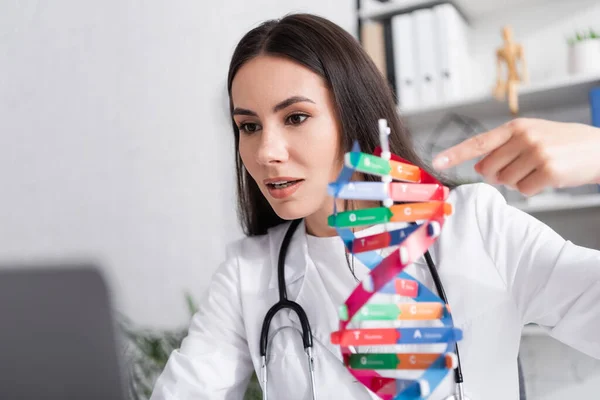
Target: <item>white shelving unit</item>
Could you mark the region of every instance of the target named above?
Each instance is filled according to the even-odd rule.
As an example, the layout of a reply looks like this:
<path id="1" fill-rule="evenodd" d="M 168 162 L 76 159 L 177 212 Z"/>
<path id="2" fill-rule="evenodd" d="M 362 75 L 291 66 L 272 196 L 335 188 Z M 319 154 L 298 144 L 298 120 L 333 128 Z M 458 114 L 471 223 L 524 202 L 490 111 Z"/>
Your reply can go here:
<path id="1" fill-rule="evenodd" d="M 582 104 L 588 101 L 588 93 L 591 88 L 600 85 L 600 73 L 595 74 L 560 77 L 551 80 L 524 85 L 519 88 L 519 107 L 521 112 L 526 113 L 530 111 L 556 108 L 565 105 Z M 398 109 L 402 116 L 411 126 L 420 126 L 435 123 L 441 119 L 445 114 L 453 112 L 479 118 L 510 116 L 507 102 L 495 99 L 491 94 L 491 86 L 489 93 L 453 102 L 417 109 Z"/>
<path id="2" fill-rule="evenodd" d="M 510 203 L 515 207 L 520 209 L 528 213 L 533 213 L 548 212 L 566 210 L 571 210 L 600 207 L 600 193 L 596 194 L 578 195 L 558 195 L 544 196 L 537 199 L 535 197 L 527 201 Z"/>
<path id="3" fill-rule="evenodd" d="M 588 91 L 593 87 L 600 85 L 600 72 L 594 74 L 574 76 L 561 76 L 522 85 L 518 88 L 520 114 L 526 114 L 533 111 L 553 109 L 559 107 L 588 103 Z M 398 111 L 412 129 L 430 126 L 440 121 L 443 116 L 449 113 L 458 113 L 479 119 L 492 118 L 513 118 L 509 110 L 507 101 L 499 101 L 492 96 L 493 81 L 489 88 L 485 88 L 479 93 L 463 99 L 425 107 L 411 108 L 406 108 L 399 107 Z M 501 2 L 474 0 L 455 0 L 451 1 L 467 20 L 471 22 L 512 6 L 519 7 L 525 7 L 541 4 L 543 0 L 505 0 Z M 362 20 L 375 20 L 385 18 L 399 13 L 408 12 L 418 8 L 428 8 L 445 1 L 417 0 L 393 0 L 387 3 L 379 3 L 371 2 L 369 8 L 358 10 L 358 18 Z"/>
<path id="4" fill-rule="evenodd" d="M 442 1 L 411 0 L 410 0 L 396 0 L 386 3 L 377 4 L 377 7 L 370 10 L 368 9 L 361 9 L 358 14 L 360 19 L 377 19 L 398 13 L 409 12 L 415 8 L 422 7 L 430 7 L 442 3 Z"/>
<path id="5" fill-rule="evenodd" d="M 539 4 L 541 0 L 513 0 L 493 1 L 471 0 L 455 0 L 451 1 L 467 20 L 475 19 L 512 6 L 524 7 L 533 4 Z M 445 2 L 447 1 L 417 0 L 393 0 L 389 2 L 378 4 L 371 9 L 361 9 L 358 13 L 359 18 L 364 19 L 379 19 L 390 15 L 408 11 L 418 7 L 427 7 Z"/>

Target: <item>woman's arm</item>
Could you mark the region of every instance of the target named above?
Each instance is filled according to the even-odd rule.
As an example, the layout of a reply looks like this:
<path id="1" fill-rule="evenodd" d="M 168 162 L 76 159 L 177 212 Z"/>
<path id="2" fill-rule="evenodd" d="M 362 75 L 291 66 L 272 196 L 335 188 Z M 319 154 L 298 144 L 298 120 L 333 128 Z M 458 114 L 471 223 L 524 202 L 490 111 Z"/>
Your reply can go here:
<path id="1" fill-rule="evenodd" d="M 517 118 L 490 131 L 476 135 L 451 148 L 444 151 L 437 155 L 433 162 L 435 168 L 446 169 L 478 157 L 484 156 L 475 166 L 475 170 L 488 182 L 494 184 L 502 184 L 515 189 L 528 196 L 536 194 L 548 187 L 554 188 L 580 186 L 586 184 L 600 183 L 600 163 L 598 159 L 600 152 L 600 128 L 584 124 L 555 122 L 541 119 L 525 118 Z"/>
<path id="2" fill-rule="evenodd" d="M 253 368 L 244 330 L 239 293 L 239 280 L 237 256 L 228 251 L 227 262 L 221 265 L 213 277 L 206 295 L 200 305 L 199 310 L 192 319 L 188 335 L 183 341 L 180 349 L 172 353 L 164 370 L 155 385 L 151 400 L 238 400 L 243 398 Z"/>
<path id="3" fill-rule="evenodd" d="M 478 222 L 483 242 L 489 255 L 494 262 L 516 304 L 523 324 L 534 323 L 550 328 L 553 337 L 593 357 L 600 359 L 600 251 L 578 246 L 564 239 L 549 227 L 528 214 L 507 205 L 503 196 L 494 188 L 483 183 L 478 190 L 476 202 Z"/>

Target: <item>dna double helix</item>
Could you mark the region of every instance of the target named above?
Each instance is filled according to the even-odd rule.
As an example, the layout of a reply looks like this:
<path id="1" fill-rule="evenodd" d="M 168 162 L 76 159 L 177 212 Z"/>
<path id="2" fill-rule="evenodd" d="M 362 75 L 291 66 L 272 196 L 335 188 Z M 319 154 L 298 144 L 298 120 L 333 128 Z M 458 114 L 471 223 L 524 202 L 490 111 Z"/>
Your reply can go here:
<path id="1" fill-rule="evenodd" d="M 386 120 L 379 120 L 380 147 L 372 154 L 362 153 L 356 142 L 344 158 L 344 166 L 336 181 L 330 184 L 328 190 L 334 201 L 334 210 L 327 223 L 336 229 L 348 252 L 370 269 L 369 273 L 357 286 L 339 309 L 339 329 L 331 334 L 331 343 L 340 347 L 344 363 L 354 377 L 383 400 L 407 400 L 426 399 L 457 365 L 455 345 L 462 337 L 462 331 L 454 327 L 449 305 L 404 269 L 422 257 L 439 236 L 447 216 L 452 214 L 452 206 L 446 202 L 449 190 L 427 172 L 390 152 L 388 138 L 390 131 Z M 336 199 L 380 201 L 383 206 L 337 212 Z M 357 238 L 351 228 L 373 226 L 383 228 L 381 232 Z M 349 181 L 355 171 L 380 176 L 380 181 Z M 410 351 L 434 346 L 437 351 Z M 389 225 L 401 222 L 401 228 L 389 230 Z M 379 252 L 394 249 L 385 257 Z"/>

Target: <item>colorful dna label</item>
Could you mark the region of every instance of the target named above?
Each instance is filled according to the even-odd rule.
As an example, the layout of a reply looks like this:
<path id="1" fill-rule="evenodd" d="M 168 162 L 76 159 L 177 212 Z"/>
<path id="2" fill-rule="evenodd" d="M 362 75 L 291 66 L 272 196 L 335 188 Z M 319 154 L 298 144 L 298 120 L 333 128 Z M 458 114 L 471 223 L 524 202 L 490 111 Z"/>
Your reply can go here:
<path id="1" fill-rule="evenodd" d="M 407 400 L 426 399 L 457 365 L 455 345 L 462 337 L 462 331 L 454 327 L 449 306 L 437 295 L 404 270 L 424 255 L 440 234 L 446 217 L 452 214 L 452 207 L 446 200 L 450 190 L 426 172 L 390 152 L 388 142 L 389 128 L 385 120 L 379 120 L 380 146 L 374 154 L 362 153 L 356 142 L 351 152 L 346 153 L 344 167 L 337 180 L 329 185 L 329 194 L 334 197 L 334 213 L 327 219 L 330 226 L 335 227 L 348 252 L 370 269 L 369 273 L 354 290 L 339 310 L 339 330 L 331 334 L 332 343 L 340 346 L 344 363 L 355 378 L 384 400 Z M 338 212 L 336 205 L 337 199 L 382 201 L 383 206 Z M 356 171 L 381 177 L 381 182 L 351 182 L 350 177 Z M 351 228 L 380 226 L 382 232 L 356 238 Z M 389 223 L 403 223 L 401 228 L 389 230 Z M 392 251 L 386 256 L 379 254 L 384 250 Z"/>

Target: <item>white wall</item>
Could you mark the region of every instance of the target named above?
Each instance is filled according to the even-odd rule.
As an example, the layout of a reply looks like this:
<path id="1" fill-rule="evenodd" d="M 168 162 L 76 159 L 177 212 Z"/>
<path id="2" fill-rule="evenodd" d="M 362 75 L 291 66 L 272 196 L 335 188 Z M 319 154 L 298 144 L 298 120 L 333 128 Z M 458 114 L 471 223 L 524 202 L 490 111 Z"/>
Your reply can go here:
<path id="1" fill-rule="evenodd" d="M 226 108 L 226 76 L 230 54 L 243 33 L 261 21 L 295 11 L 309 11 L 328 17 L 353 33 L 355 28 L 354 2 L 348 0 L 328 1 L 312 0 L 292 1 L 264 0 L 149 2 L 110 0 L 95 2 L 60 0 L 49 2 L 23 0 L 0 3 L 0 262 L 90 257 L 100 261 L 115 295 L 116 308 L 140 324 L 158 327 L 182 326 L 188 319 L 183 294 L 188 289 L 198 299 L 223 256 L 225 243 L 239 235 L 234 208 L 233 143 Z"/>

